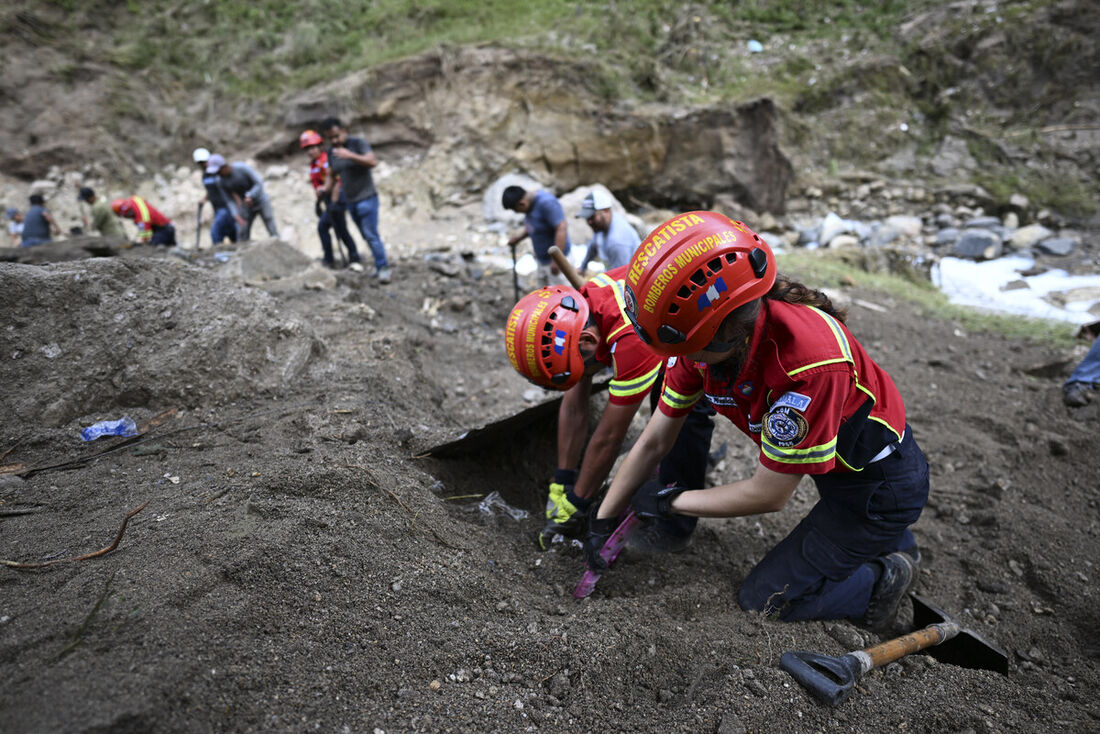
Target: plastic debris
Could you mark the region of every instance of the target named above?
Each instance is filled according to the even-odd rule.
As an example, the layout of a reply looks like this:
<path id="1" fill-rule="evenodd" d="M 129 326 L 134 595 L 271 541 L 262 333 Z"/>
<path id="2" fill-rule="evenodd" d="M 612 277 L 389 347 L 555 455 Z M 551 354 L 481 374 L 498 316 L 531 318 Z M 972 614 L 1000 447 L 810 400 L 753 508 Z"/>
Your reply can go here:
<path id="1" fill-rule="evenodd" d="M 753 53 L 761 53 L 763 50 L 763 45 L 759 41 L 755 40 L 749 40 L 747 43 L 748 52 Z"/>
<path id="2" fill-rule="evenodd" d="M 499 492 L 493 491 L 479 502 L 478 507 L 479 512 L 489 515 L 503 514 L 508 516 L 517 521 L 523 520 L 529 517 L 529 513 L 525 510 L 513 507 L 503 500 Z"/>
<path id="3" fill-rule="evenodd" d="M 86 442 L 93 441 L 104 436 L 116 436 L 129 437 L 138 435 L 137 426 L 133 419 L 126 417 L 116 420 L 101 421 L 81 430 L 81 439 Z"/>

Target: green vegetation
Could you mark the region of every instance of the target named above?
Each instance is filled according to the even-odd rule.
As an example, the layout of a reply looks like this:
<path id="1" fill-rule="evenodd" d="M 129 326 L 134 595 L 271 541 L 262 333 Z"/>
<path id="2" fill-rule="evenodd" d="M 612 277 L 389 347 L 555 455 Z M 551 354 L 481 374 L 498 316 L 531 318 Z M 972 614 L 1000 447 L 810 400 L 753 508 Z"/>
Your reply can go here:
<path id="1" fill-rule="evenodd" d="M 654 84 L 645 78 L 650 60 L 689 87 L 698 84 L 709 95 L 771 79 L 791 80 L 813 72 L 813 64 L 805 58 L 788 61 L 778 70 L 742 63 L 740 51 L 749 39 L 791 38 L 809 40 L 846 34 L 857 39 L 888 39 L 903 15 L 931 2 L 831 0 L 715 0 L 675 6 L 659 0 L 587 2 L 558 0 L 530 3 L 513 0 L 351 0 L 335 5 L 314 0 L 250 0 L 206 0 L 196 3 L 150 0 L 144 2 L 80 4 L 65 0 L 53 6 L 64 10 L 71 31 L 66 39 L 113 50 L 111 60 L 124 69 L 153 71 L 189 85 L 213 84 L 229 95 L 273 98 L 289 86 L 300 86 L 328 79 L 352 69 L 368 67 L 431 49 L 478 42 L 522 46 L 640 72 L 618 91 L 644 95 Z M 89 27 L 100 30 L 111 42 L 85 33 Z"/>
<path id="2" fill-rule="evenodd" d="M 780 270 L 811 286 L 831 290 L 854 286 L 880 292 L 911 306 L 927 317 L 953 321 L 966 331 L 999 333 L 1011 338 L 1046 344 L 1058 349 L 1069 349 L 1075 344 L 1076 326 L 1051 320 L 997 314 L 973 308 L 951 304 L 945 295 L 927 280 L 882 272 L 869 272 L 851 263 L 851 254 L 799 250 L 778 257 Z"/>

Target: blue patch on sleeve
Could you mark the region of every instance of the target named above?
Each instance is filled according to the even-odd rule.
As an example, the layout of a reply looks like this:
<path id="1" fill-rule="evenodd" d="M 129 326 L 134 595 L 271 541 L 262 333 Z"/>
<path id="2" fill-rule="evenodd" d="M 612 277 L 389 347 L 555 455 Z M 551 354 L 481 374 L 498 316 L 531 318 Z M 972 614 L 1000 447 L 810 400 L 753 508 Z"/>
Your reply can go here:
<path id="1" fill-rule="evenodd" d="M 804 412 L 810 405 L 812 398 L 796 392 L 791 391 L 786 393 L 782 396 L 770 407 L 772 411 L 784 406 L 789 407 L 797 411 Z"/>

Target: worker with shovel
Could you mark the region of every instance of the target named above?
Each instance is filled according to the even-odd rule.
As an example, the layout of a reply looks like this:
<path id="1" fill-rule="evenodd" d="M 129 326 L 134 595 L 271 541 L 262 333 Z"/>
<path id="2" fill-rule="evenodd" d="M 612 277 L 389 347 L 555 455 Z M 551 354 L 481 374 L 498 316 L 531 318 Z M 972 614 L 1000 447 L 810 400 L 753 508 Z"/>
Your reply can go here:
<path id="1" fill-rule="evenodd" d="M 622 288 L 625 266 L 599 274 L 578 289 L 560 285 L 546 286 L 525 296 L 515 305 L 506 323 L 506 349 L 514 370 L 538 386 L 565 392 L 559 408 L 557 435 L 557 461 L 546 507 L 546 525 L 539 535 L 540 546 L 546 550 L 555 534 L 577 537 L 587 528 L 588 512 L 619 454 L 626 431 L 643 400 L 660 381 L 663 361 L 642 343 L 626 319 Z M 694 415 L 680 442 L 661 465 L 661 479 L 686 486 L 703 487 L 713 424 L 707 412 Z M 680 550 L 686 547 L 696 519 L 678 518 L 656 522 L 639 533 L 640 550 L 655 552 Z M 608 402 L 592 436 L 586 443 L 593 375 L 606 367 L 612 368 Z"/>
<path id="2" fill-rule="evenodd" d="M 903 596 L 916 579 L 920 554 L 909 526 L 917 520 L 928 497 L 928 465 L 907 424 L 902 400 L 890 376 L 872 360 L 843 324 L 844 316 L 824 294 L 777 274 L 775 259 L 767 244 L 746 226 L 715 212 L 688 212 L 666 221 L 642 242 L 629 264 L 624 287 L 626 310 L 637 334 L 656 353 L 670 359 L 659 407 L 614 478 L 604 502 L 591 516 L 585 550 L 591 567 L 600 567 L 598 552 L 629 504 L 639 517 L 735 517 L 778 511 L 786 505 L 803 475 L 811 475 L 821 497 L 808 515 L 753 568 L 738 592 L 741 608 L 773 614 L 786 621 L 849 618 L 877 630 L 889 625 Z M 750 478 L 707 489 L 690 489 L 648 481 L 654 464 L 671 448 L 691 408 L 700 400 L 708 401 L 759 446 L 759 464 Z"/>
<path id="3" fill-rule="evenodd" d="M 357 248 L 347 228 L 345 216 L 345 207 L 339 203 L 339 193 L 334 199 L 325 189 L 326 180 L 329 175 L 329 166 L 327 153 L 323 147 L 323 139 L 320 134 L 313 130 L 306 130 L 299 137 L 300 148 L 310 157 L 309 178 L 315 194 L 314 210 L 318 218 L 317 231 L 321 242 L 323 254 L 323 265 L 328 268 L 334 268 L 335 264 L 330 230 L 334 231 L 346 250 L 340 249 L 341 259 L 346 267 L 348 262 L 347 255 L 353 255 L 358 260 Z"/>

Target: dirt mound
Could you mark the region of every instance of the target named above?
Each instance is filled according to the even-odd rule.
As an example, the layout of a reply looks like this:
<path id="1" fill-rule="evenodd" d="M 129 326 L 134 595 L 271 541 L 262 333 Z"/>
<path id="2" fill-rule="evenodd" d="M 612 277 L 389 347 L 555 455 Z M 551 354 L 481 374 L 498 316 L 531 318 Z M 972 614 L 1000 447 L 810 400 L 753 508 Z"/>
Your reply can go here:
<path id="1" fill-rule="evenodd" d="M 805 514 L 817 496 L 807 480 L 784 511 L 762 517 L 701 521 L 693 546 L 680 555 L 623 558 L 585 603 L 569 597 L 583 565 L 575 549 L 536 552 L 533 537 L 553 458 L 554 411 L 434 456 L 425 451 L 474 427 L 525 408 L 531 386 L 510 371 L 500 329 L 509 305 L 510 275 L 458 256 L 398 260 L 392 285 L 340 271 L 335 288 L 261 291 L 214 279 L 203 266 L 143 259 L 0 269 L 6 397 L 52 406 L 67 385 L 114 406 L 132 383 L 149 391 L 148 405 L 204 396 L 201 418 L 188 410 L 132 446 L 101 438 L 95 449 L 117 447 L 70 470 L 0 475 L 0 511 L 6 559 L 31 561 L 82 553 L 108 544 L 125 512 L 147 501 L 114 553 L 33 574 L 0 567 L 0 729 L 7 731 L 129 732 L 252 731 L 512 732 L 517 731 L 999 731 L 1092 730 L 1098 723 L 1095 627 L 1097 537 L 1095 404 L 1068 414 L 1060 403 L 1061 374 L 1031 379 L 1024 372 L 1052 360 L 1047 349 L 937 321 L 879 293 L 851 290 L 850 326 L 899 384 L 914 432 L 932 464 L 932 497 L 915 530 L 925 555 L 920 591 L 1010 652 L 1010 677 L 913 658 L 867 676 L 851 700 L 836 710 L 816 705 L 777 665 L 780 653 L 793 648 L 837 654 L 877 639 L 846 622 L 782 624 L 738 609 L 735 591 L 753 564 Z M 42 467 L 90 449 L 31 415 L 0 428 L 2 461 Z M 756 451 L 726 423 L 715 434 L 730 447 L 711 480 L 730 481 L 753 471 Z M 494 489 L 529 518 L 481 515 L 476 504 Z M 314 333 L 327 347 L 286 385 L 292 354 L 312 350 Z M 126 376 L 116 388 L 107 369 L 92 386 L 93 357 Z M 40 349 L 55 341 L 61 353 L 50 359 Z"/>
<path id="2" fill-rule="evenodd" d="M 265 293 L 224 282 L 194 268 L 172 260 L 103 258 L 40 267 L 0 264 L 0 308 L 6 315 L 7 327 L 0 332 L 0 349 L 6 368 L 3 412 L 31 425 L 59 426 L 76 417 L 141 406 L 204 406 L 282 390 L 295 381 L 323 346 L 305 322 L 281 310 Z"/>

